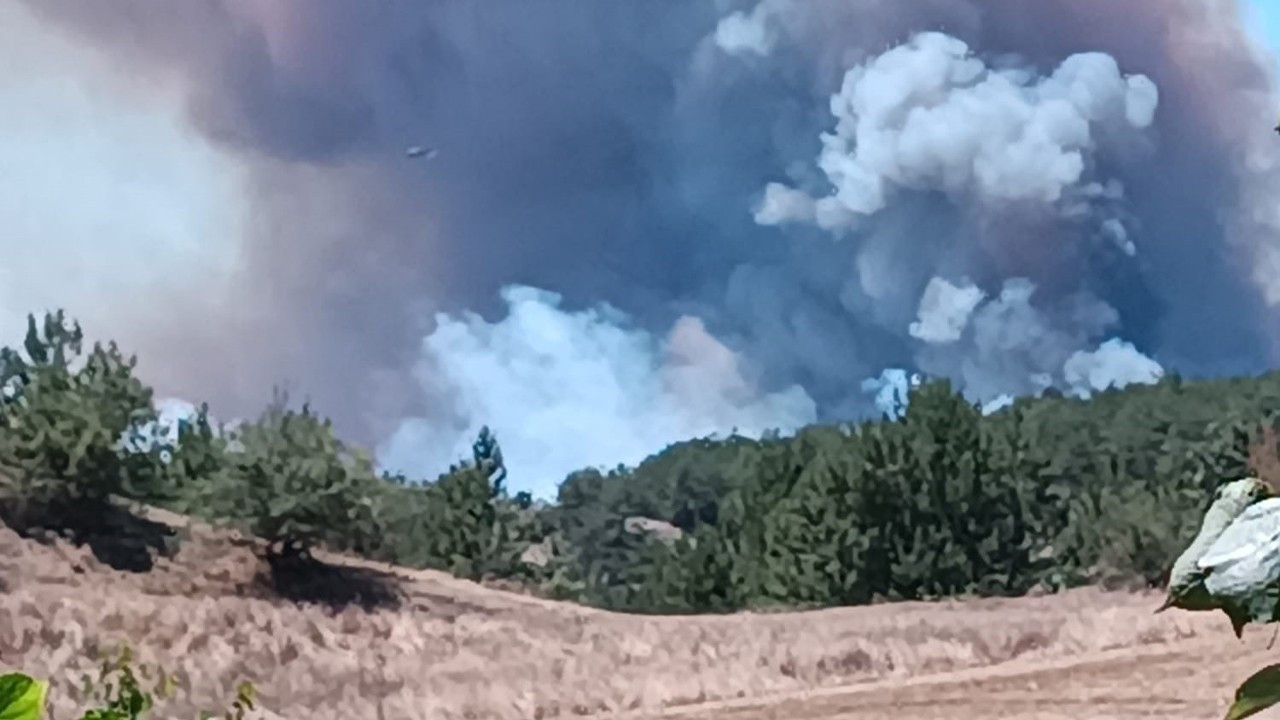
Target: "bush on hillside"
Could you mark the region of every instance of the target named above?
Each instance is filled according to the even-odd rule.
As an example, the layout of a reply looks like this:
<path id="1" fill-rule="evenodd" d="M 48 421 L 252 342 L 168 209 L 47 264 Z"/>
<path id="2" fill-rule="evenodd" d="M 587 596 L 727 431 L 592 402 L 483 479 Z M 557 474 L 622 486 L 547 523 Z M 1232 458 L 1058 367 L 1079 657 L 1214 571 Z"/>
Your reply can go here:
<path id="1" fill-rule="evenodd" d="M 114 494 L 145 494 L 154 478 L 141 466 L 131 464 L 123 451 L 122 439 L 155 419 L 150 389 L 133 375 L 136 359 L 122 354 L 115 344 L 95 344 L 87 354 L 83 352 L 83 332 L 60 311 L 46 315 L 39 325 L 34 315 L 28 317 L 28 328 L 22 351 L 8 347 L 0 349 L 0 463 L 12 469 L 14 489 L 28 509 L 41 508 L 57 514 L 75 506 L 101 504 Z"/>
<path id="2" fill-rule="evenodd" d="M 859 489 L 855 522 L 865 540 L 860 549 L 861 567 L 847 569 L 861 575 L 862 595 L 901 599 L 918 599 L 960 594 L 1011 594 L 1026 591 L 1032 579 L 1026 570 L 1032 565 L 1040 522 L 1035 495 L 1036 486 L 1017 448 L 1022 440 L 1015 425 L 1005 434 L 984 421 L 978 409 L 954 393 L 944 381 L 913 389 L 904 419 L 896 422 L 869 424 L 859 435 L 864 467 Z"/>
<path id="3" fill-rule="evenodd" d="M 228 453 L 232 468 L 221 496 L 241 506 L 220 508 L 224 514 L 247 522 L 249 531 L 272 544 L 273 551 L 288 556 L 307 556 L 318 543 L 342 550 L 370 542 L 379 532 L 375 503 L 377 477 L 366 454 L 347 448 L 335 435 L 330 421 L 317 415 L 305 403 L 299 411 L 287 408 L 287 398 L 280 394 L 256 422 L 239 427 L 233 439 L 238 447 Z"/>
<path id="4" fill-rule="evenodd" d="M 207 404 L 201 406 L 193 417 L 179 419 L 173 443 L 155 443 L 152 447 L 151 458 L 166 481 L 156 484 L 163 489 L 152 498 L 155 502 L 174 510 L 207 518 L 222 518 L 243 517 L 247 509 L 240 491 L 232 450 L 235 439 L 234 430 L 214 425 Z"/>
<path id="5" fill-rule="evenodd" d="M 543 576 L 542 569 L 522 558 L 531 545 L 541 543 L 551 529 L 528 498 L 508 498 L 505 491 L 506 470 L 498 440 L 487 427 L 482 428 L 472 448 L 472 459 L 453 466 L 433 482 L 410 482 L 402 476 L 389 477 L 380 507 L 384 533 L 380 546 L 370 549 L 375 557 L 406 566 L 439 569 L 470 579 L 511 578 L 537 584 Z"/>

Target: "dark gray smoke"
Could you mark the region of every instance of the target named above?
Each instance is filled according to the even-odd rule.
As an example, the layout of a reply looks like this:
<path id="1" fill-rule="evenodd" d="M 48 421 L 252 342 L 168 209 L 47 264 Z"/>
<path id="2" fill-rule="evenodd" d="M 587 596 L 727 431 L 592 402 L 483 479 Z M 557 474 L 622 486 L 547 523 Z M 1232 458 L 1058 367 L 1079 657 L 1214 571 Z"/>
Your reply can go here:
<path id="1" fill-rule="evenodd" d="M 226 414 L 250 413 L 282 378 L 335 418 L 349 437 L 380 445 L 385 463 L 429 474 L 441 469 L 482 422 L 497 428 L 518 485 L 545 489 L 573 466 L 633 461 L 682 436 L 855 417 L 874 411 L 881 371 L 903 368 L 952 377 L 983 404 L 1054 386 L 1082 394 L 1175 371 L 1194 376 L 1258 371 L 1272 362 L 1280 288 L 1280 177 L 1268 60 L 1253 56 L 1233 2 L 1122 0 L 712 0 L 671 3 L 485 0 L 361 4 L 339 0 L 208 0 L 160 5 L 139 0 L 27 0 L 33 23 L 99 51 L 92 61 L 142 95 L 168 98 L 184 123 L 234 162 L 246 209 L 231 279 L 195 301 L 180 292 L 169 296 L 175 313 L 127 334 L 166 393 L 210 400 Z M 405 157 L 414 144 L 440 149 L 431 160 Z"/>

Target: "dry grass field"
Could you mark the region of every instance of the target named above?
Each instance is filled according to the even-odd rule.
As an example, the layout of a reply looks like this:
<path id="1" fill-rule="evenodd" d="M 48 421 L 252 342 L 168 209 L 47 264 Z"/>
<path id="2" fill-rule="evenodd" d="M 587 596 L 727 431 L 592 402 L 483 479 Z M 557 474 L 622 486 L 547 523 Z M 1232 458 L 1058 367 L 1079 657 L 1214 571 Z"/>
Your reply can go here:
<path id="1" fill-rule="evenodd" d="M 264 717 L 333 719 L 675 717 L 703 720 L 942 718 L 1220 718 L 1233 686 L 1266 661 L 1270 630 L 1251 630 L 1240 643 L 1219 616 L 1173 612 L 1153 616 L 1157 595 L 1086 590 L 1039 598 L 896 604 L 801 613 L 682 618 L 624 616 L 503 592 L 432 572 L 413 572 L 331 557 L 334 586 L 375 586 L 389 575 L 398 577 L 399 600 L 369 610 L 287 602 L 271 589 L 251 544 L 227 533 L 187 526 L 181 550 L 146 573 L 119 572 L 102 565 L 88 550 L 25 540 L 0 526 L 0 664 L 52 679 L 54 718 L 72 718 L 81 674 L 91 669 L 93 651 L 127 639 L 141 660 L 175 670 L 186 690 L 156 716 L 194 718 L 197 707 L 223 708 L 239 680 L 250 679 L 260 688 Z M 158 518 L 181 526 L 179 517 Z"/>

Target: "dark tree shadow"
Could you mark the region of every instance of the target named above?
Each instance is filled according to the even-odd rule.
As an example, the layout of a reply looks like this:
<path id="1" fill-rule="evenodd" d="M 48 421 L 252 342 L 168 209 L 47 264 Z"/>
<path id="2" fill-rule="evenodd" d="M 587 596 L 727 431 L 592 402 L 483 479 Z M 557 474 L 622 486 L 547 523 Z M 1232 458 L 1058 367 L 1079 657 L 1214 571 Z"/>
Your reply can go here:
<path id="1" fill-rule="evenodd" d="M 391 574 L 372 569 L 343 566 L 326 563 L 306 554 L 267 552 L 266 557 L 269 572 L 260 577 L 260 582 L 275 596 L 292 602 L 322 605 L 336 612 L 354 605 L 367 611 L 379 609 L 399 609 L 405 598 L 398 578 Z"/>
<path id="2" fill-rule="evenodd" d="M 168 525 L 139 516 L 129 509 L 108 500 L 67 502 L 54 505 L 26 505 L 0 504 L 0 520 L 24 538 L 47 544 L 60 537 L 77 546 L 88 547 L 98 561 L 116 570 L 139 573 L 149 572 L 154 566 L 156 557 L 171 557 L 176 553 L 179 539 L 177 531 Z"/>

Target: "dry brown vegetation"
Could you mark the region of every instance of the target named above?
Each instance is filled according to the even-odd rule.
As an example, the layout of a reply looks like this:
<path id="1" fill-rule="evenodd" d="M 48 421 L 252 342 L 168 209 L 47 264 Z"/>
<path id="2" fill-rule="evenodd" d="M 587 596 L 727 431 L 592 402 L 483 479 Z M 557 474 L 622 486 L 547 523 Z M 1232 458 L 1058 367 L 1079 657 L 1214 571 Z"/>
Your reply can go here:
<path id="1" fill-rule="evenodd" d="M 1280 432 L 1270 425 L 1264 425 L 1261 429 L 1258 439 L 1249 447 L 1249 468 L 1257 477 L 1267 483 L 1275 492 L 1280 493 Z"/>
<path id="2" fill-rule="evenodd" d="M 8 589 L 0 595 L 0 663 L 52 679 L 55 717 L 67 717 L 78 704 L 77 686 L 97 649 L 127 640 L 143 662 L 159 663 L 181 678 L 187 689 L 157 717 L 192 717 L 196 707 L 218 707 L 243 678 L 256 683 L 269 718 L 541 718 L 595 715 L 657 716 L 662 709 L 704 703 L 697 718 L 887 717 L 885 702 L 921 709 L 913 684 L 975 671 L 996 678 L 1016 667 L 1032 673 L 1040 663 L 1086 663 L 1118 653 L 1178 652 L 1207 642 L 1240 653 L 1217 614 L 1152 614 L 1157 596 L 1084 590 L 1036 598 L 891 604 L 805 613 L 672 618 L 618 615 L 496 590 L 434 572 L 409 571 L 329 557 L 336 567 L 324 582 L 356 586 L 398 577 L 398 597 L 367 610 L 353 605 L 338 609 L 282 600 L 250 541 L 164 515 L 157 518 L 183 528 L 181 548 L 145 574 L 111 570 L 85 549 L 27 540 L 0 526 L 0 579 Z M 877 688 L 878 703 L 863 713 L 842 700 L 849 685 Z M 1007 714 L 980 717 L 1068 717 L 1034 714 L 1019 704 Z M 1107 672 L 1113 684 L 1130 688 L 1129 669 Z M 1163 704 L 1163 717 L 1198 717 Z M 1203 702 L 1219 707 L 1221 683 Z M 965 695 L 965 683 L 942 686 Z"/>

